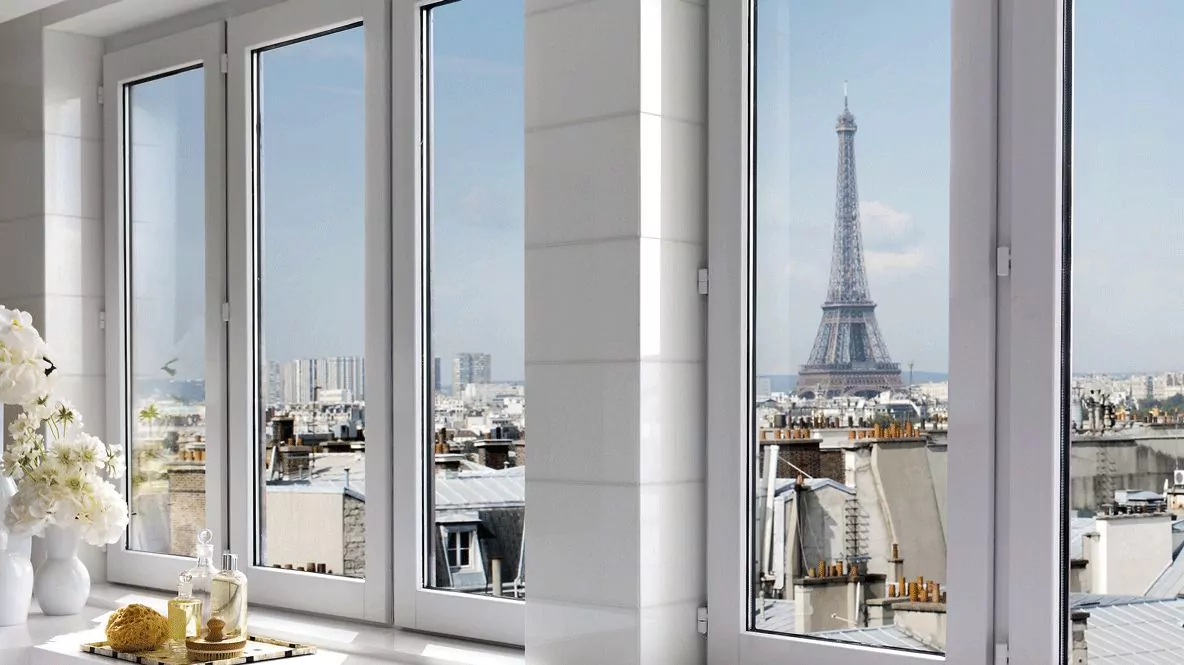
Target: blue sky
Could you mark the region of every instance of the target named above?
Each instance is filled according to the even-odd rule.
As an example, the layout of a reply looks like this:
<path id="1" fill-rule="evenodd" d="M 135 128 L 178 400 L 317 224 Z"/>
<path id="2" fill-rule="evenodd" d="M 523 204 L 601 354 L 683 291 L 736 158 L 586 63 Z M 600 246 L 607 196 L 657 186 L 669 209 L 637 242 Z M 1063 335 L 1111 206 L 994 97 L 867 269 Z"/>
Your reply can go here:
<path id="1" fill-rule="evenodd" d="M 1184 4 L 1173 0 L 1141 0 L 1136 3 L 1113 0 L 1079 0 L 1076 5 L 1075 113 L 1074 298 L 1074 372 L 1117 372 L 1184 369 L 1184 318 L 1184 294 L 1178 285 L 1184 274 L 1184 148 L 1177 115 L 1184 106 L 1184 84 L 1177 72 L 1184 59 L 1184 43 L 1178 34 L 1184 22 Z"/>
<path id="2" fill-rule="evenodd" d="M 948 346 L 949 0 L 914 0 L 904 3 L 875 0 L 757 0 L 757 204 L 758 290 L 757 350 L 759 374 L 794 373 L 808 357 L 821 316 L 830 267 L 837 160 L 836 116 L 843 110 L 843 82 L 849 81 L 849 103 L 858 125 L 855 144 L 866 266 L 882 334 L 894 361 L 915 362 L 917 371 L 946 371 Z"/>
<path id="3" fill-rule="evenodd" d="M 524 375 L 522 11 L 510 4 L 466 1 L 433 10 L 435 83 L 435 153 L 433 286 L 435 290 L 434 344 L 447 369 L 454 354 L 465 351 L 491 352 L 494 379 L 519 380 Z M 265 284 L 268 356 L 274 359 L 362 354 L 363 348 L 363 79 L 363 30 L 353 29 L 267 52 L 263 57 Z"/>
<path id="4" fill-rule="evenodd" d="M 884 338 L 894 360 L 922 371 L 946 371 L 948 350 L 949 1 L 815 0 L 758 0 L 758 372 L 791 373 L 805 360 L 816 332 L 829 271 L 836 164 L 835 116 L 842 110 L 843 81 L 849 81 L 851 110 L 857 118 L 856 152 L 869 283 Z M 1170 28 L 1184 24 L 1184 2 L 1141 0 L 1138 13 L 1116 0 L 1079 0 L 1077 9 L 1075 271 L 1075 371 L 1124 372 L 1184 367 L 1176 338 L 1184 297 L 1171 283 L 1181 267 L 1181 148 L 1170 118 L 1184 92 L 1172 70 L 1184 57 L 1184 45 Z M 436 117 L 435 226 L 435 344 L 446 364 L 460 350 L 492 353 L 495 379 L 521 379 L 523 371 L 523 149 L 522 14 L 510 3 L 469 0 L 435 9 Z M 272 360 L 362 353 L 362 32 L 351 30 L 271 51 L 264 55 L 267 347 Z M 196 209 L 194 186 L 177 194 L 183 208 Z M 181 250 L 177 260 L 189 276 L 197 274 Z"/>

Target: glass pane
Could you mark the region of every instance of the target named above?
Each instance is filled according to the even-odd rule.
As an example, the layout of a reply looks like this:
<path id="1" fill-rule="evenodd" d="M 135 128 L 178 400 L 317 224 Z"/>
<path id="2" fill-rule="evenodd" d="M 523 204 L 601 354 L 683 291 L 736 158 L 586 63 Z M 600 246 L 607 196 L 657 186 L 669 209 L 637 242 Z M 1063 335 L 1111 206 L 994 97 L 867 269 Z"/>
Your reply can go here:
<path id="1" fill-rule="evenodd" d="M 948 396 L 948 304 L 950 0 L 806 2 L 791 0 L 755 0 L 754 185 L 754 359 L 750 486 L 750 625 L 753 630 L 924 652 L 944 652 L 946 642 L 946 468 Z"/>
<path id="2" fill-rule="evenodd" d="M 464 0 L 430 8 L 428 54 L 432 79 L 429 112 L 430 187 L 429 224 L 430 247 L 429 384 L 435 405 L 432 440 L 425 443 L 434 469 L 434 510 L 429 515 L 425 579 L 428 586 L 462 592 L 521 598 L 525 596 L 523 533 L 525 503 L 524 482 L 526 439 L 524 389 L 524 154 L 523 11 L 521 2 Z"/>
<path id="3" fill-rule="evenodd" d="M 1177 598 L 1184 592 L 1184 521 L 1184 373 L 1184 348 L 1180 342 L 1184 296 L 1173 281 L 1184 276 L 1184 238 L 1178 173 L 1184 165 L 1184 141 L 1171 129 L 1172 121 L 1152 122 L 1148 118 L 1184 106 L 1184 91 L 1175 72 L 1184 50 L 1177 31 L 1184 22 L 1184 5 L 1170 0 L 1147 0 L 1134 13 L 1124 3 L 1082 0 L 1074 2 L 1073 165 L 1070 310 L 1071 364 L 1064 368 L 1068 407 L 1065 435 L 1069 443 L 1069 485 L 1066 489 L 1071 662 L 1104 660 L 1109 663 L 1184 662 L 1184 599 Z"/>
<path id="4" fill-rule="evenodd" d="M 131 518 L 128 546 L 132 550 L 189 556 L 194 554 L 196 533 L 205 527 L 205 377 L 205 178 L 204 71 L 200 67 L 127 86 L 125 101 L 127 134 L 125 150 L 129 213 L 127 282 L 130 291 L 129 322 L 130 361 L 129 472 Z"/>
<path id="5" fill-rule="evenodd" d="M 359 26 L 272 48 L 257 54 L 258 234 L 258 361 L 263 430 L 258 448 L 262 463 L 257 564 L 360 578 L 365 576 L 365 515 L 364 102 L 364 33 Z"/>

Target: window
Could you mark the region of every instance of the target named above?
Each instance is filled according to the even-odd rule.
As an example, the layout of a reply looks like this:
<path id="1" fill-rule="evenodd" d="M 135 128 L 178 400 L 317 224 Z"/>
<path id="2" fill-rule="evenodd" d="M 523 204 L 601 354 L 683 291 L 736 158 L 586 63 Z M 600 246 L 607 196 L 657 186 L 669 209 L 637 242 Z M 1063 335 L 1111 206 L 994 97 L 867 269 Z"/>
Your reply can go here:
<path id="1" fill-rule="evenodd" d="M 262 433 L 256 444 L 261 460 L 258 565 L 361 578 L 365 576 L 366 414 L 364 337 L 365 247 L 364 202 L 364 33 L 360 25 L 255 52 L 257 178 L 256 182 L 258 359 Z"/>
<path id="2" fill-rule="evenodd" d="M 123 442 L 128 452 L 124 488 L 132 514 L 125 542 L 108 549 L 108 576 L 113 580 L 172 588 L 184 561 L 167 555 L 193 557 L 197 532 L 208 527 L 218 534 L 217 544 L 225 545 L 224 507 L 226 438 L 225 367 L 225 329 L 218 312 L 225 293 L 223 168 L 224 98 L 218 62 L 222 46 L 222 25 L 208 25 L 104 56 L 105 163 L 108 248 L 115 248 L 107 256 L 108 442 Z"/>
<path id="3" fill-rule="evenodd" d="M 992 513 L 994 432 L 978 416 L 994 402 L 992 270 L 978 258 L 992 253 L 993 210 L 980 204 L 994 196 L 994 173 L 984 178 L 954 157 L 952 146 L 978 151 L 993 145 L 978 114 L 990 112 L 994 82 L 986 71 L 953 77 L 950 67 L 966 58 L 990 60 L 994 46 L 989 32 L 966 38 L 977 18 L 966 3 L 799 2 L 757 0 L 732 7 L 712 6 L 712 26 L 730 26 L 713 37 L 711 108 L 711 306 L 709 314 L 709 603 L 713 617 L 708 659 L 747 665 L 761 662 L 914 663 L 943 654 L 953 662 L 980 662 L 992 627 L 991 611 L 976 600 L 991 588 Z M 735 638 L 727 633 L 731 612 L 743 627 Z M 744 58 L 730 57 L 726 40 L 736 39 Z M 980 98 L 973 104 L 951 105 L 957 95 Z M 966 288 L 987 298 L 954 298 Z M 717 611 L 724 616 L 723 636 L 715 631 Z"/>
<path id="4" fill-rule="evenodd" d="M 464 531 L 447 531 L 447 551 L 448 565 L 452 568 L 469 568 L 472 564 L 472 556 L 474 531 L 468 530 Z"/>
<path id="5" fill-rule="evenodd" d="M 1184 660 L 1184 637 L 1175 618 L 1184 612 L 1184 557 L 1181 552 L 1184 500 L 1184 359 L 1178 340 L 1182 299 L 1174 281 L 1182 275 L 1178 183 L 1181 142 L 1168 124 L 1147 119 L 1165 117 L 1181 106 L 1181 91 L 1171 75 L 1181 52 L 1176 30 L 1184 20 L 1184 8 L 1172 2 L 1146 3 L 1133 13 L 1105 2 L 1082 0 L 1073 3 L 1072 87 L 1065 102 L 1071 115 L 1071 190 L 1066 190 L 1066 246 L 1070 268 L 1064 290 L 1064 318 L 1070 325 L 1067 361 L 1062 365 L 1065 407 L 1064 433 L 1068 465 L 1066 518 L 1069 634 L 1065 648 L 1074 663 L 1084 659 L 1128 663 L 1147 659 Z"/>
<path id="6" fill-rule="evenodd" d="M 525 594 L 524 538 L 527 438 L 524 375 L 524 223 L 523 10 L 518 4 L 467 0 L 428 8 L 426 48 L 430 92 L 427 99 L 427 195 L 429 312 L 425 362 L 431 359 L 427 394 L 432 396 L 431 460 L 434 507 L 424 533 L 442 534 L 439 524 L 474 518 L 489 535 L 483 558 L 472 562 L 477 574 L 458 576 L 430 563 L 441 551 L 439 543 L 428 544 L 428 587 L 522 599 Z M 466 539 L 463 567 L 467 567 L 470 534 L 448 533 L 448 567 L 458 566 L 452 539 Z"/>
<path id="7" fill-rule="evenodd" d="M 760 0 L 756 4 L 754 119 L 755 130 L 754 287 L 753 479 L 750 522 L 758 565 L 752 574 L 752 625 L 755 630 L 926 652 L 944 651 L 947 574 L 947 454 L 957 433 L 948 427 L 951 410 L 948 354 L 949 4 L 946 0 L 910 4 L 858 3 L 858 11 L 844 4 Z M 827 47 L 844 33 L 863 36 L 836 58 Z M 905 11 L 909 15 L 896 31 L 880 31 L 876 27 Z"/>
<path id="8" fill-rule="evenodd" d="M 126 236 L 128 244 L 130 379 L 129 447 L 131 520 L 128 547 L 140 551 L 189 556 L 195 551 L 195 535 L 205 527 L 206 408 L 204 149 L 204 72 L 200 66 L 132 84 L 125 87 L 127 198 Z"/>
<path id="9" fill-rule="evenodd" d="M 383 53 L 387 37 L 381 2 L 292 0 L 228 19 L 228 271 L 230 436 L 230 539 L 251 582 L 252 596 L 258 603 L 380 622 L 390 620 L 390 399 L 389 384 L 391 302 L 386 270 L 390 260 L 388 200 L 380 183 L 387 174 L 385 91 Z"/>

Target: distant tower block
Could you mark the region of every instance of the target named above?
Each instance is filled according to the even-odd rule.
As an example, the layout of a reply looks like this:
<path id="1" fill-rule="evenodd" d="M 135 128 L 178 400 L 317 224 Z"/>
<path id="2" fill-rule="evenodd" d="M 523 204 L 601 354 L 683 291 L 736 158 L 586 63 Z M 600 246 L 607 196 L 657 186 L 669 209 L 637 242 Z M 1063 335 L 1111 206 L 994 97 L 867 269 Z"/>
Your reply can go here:
<path id="1" fill-rule="evenodd" d="M 849 111 L 845 93 L 843 113 L 839 115 L 836 126 L 838 137 L 838 164 L 832 260 L 827 296 L 822 306 L 823 315 L 808 362 L 800 368 L 796 392 L 800 395 L 831 396 L 859 395 L 871 396 L 887 389 L 902 388 L 900 365 L 892 362 L 875 319 L 875 304 L 870 298 L 863 255 L 853 137 L 858 129 L 854 117 Z"/>

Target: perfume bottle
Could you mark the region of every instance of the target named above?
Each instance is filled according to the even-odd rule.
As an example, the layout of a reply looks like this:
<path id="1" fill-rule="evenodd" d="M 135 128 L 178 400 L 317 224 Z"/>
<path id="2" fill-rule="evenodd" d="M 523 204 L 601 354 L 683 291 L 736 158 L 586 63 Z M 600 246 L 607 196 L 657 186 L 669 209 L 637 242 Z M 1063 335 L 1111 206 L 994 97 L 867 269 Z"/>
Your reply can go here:
<path id="1" fill-rule="evenodd" d="M 196 552 L 197 564 L 182 574 L 190 577 L 192 584 L 192 594 L 195 599 L 200 601 L 202 614 L 199 622 L 202 632 L 211 616 L 211 600 L 210 596 L 212 581 L 219 571 L 213 563 L 214 549 L 212 532 L 208 529 L 204 529 L 197 536 Z"/>
<path id="2" fill-rule="evenodd" d="M 167 615 L 169 635 L 169 648 L 176 656 L 184 656 L 186 652 L 186 637 L 200 637 L 200 623 L 202 615 L 202 602 L 192 595 L 192 578 L 187 574 L 182 574 L 178 584 L 178 593 L 177 597 L 168 601 L 167 608 Z"/>
<path id="3" fill-rule="evenodd" d="M 237 569 L 237 556 L 229 552 L 222 554 L 222 569 L 213 579 L 211 589 L 211 617 L 222 620 L 225 625 L 223 633 L 227 638 L 247 636 L 247 577 Z"/>

